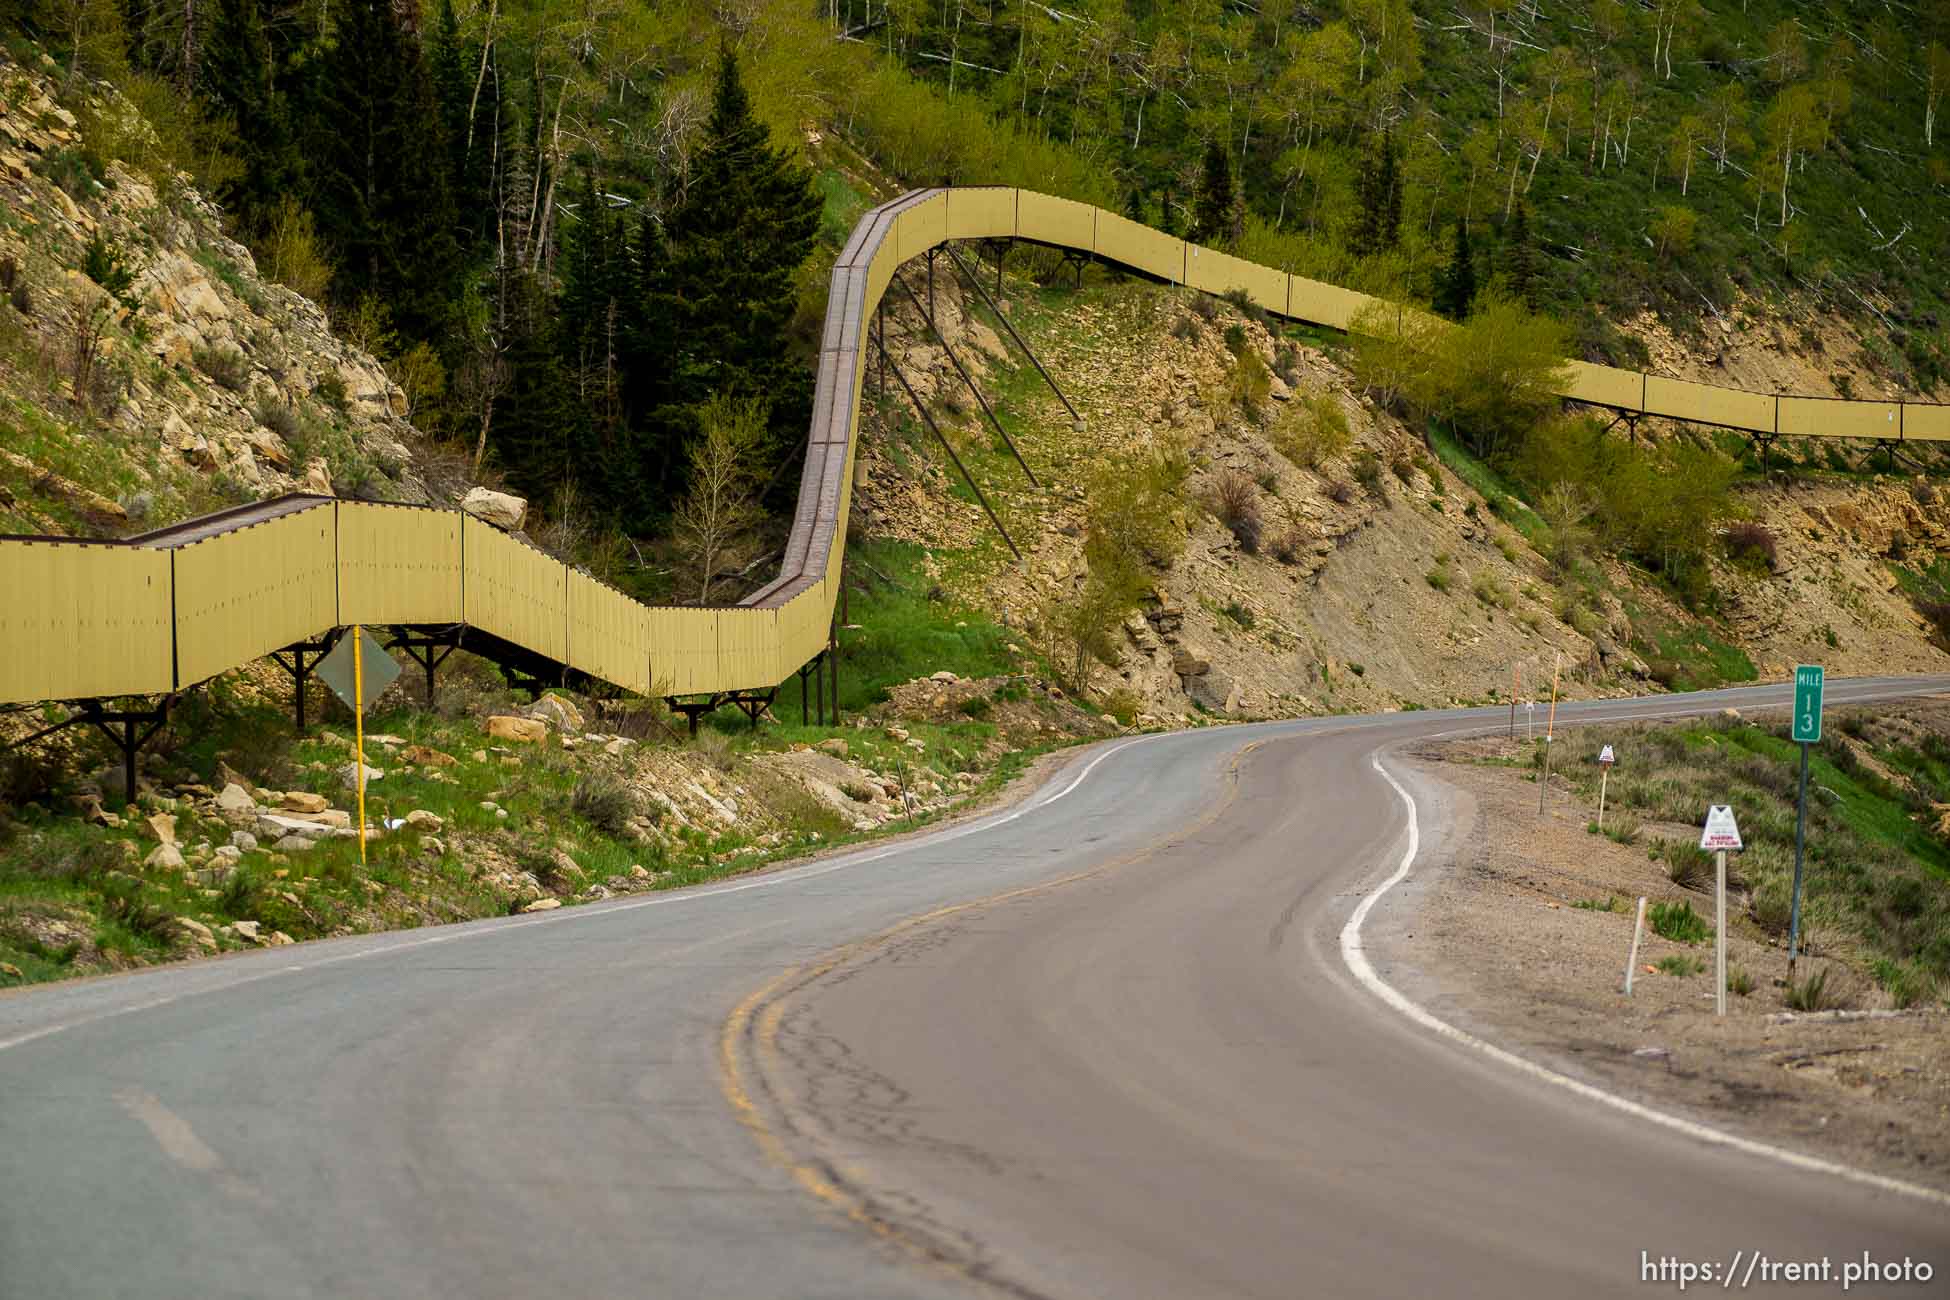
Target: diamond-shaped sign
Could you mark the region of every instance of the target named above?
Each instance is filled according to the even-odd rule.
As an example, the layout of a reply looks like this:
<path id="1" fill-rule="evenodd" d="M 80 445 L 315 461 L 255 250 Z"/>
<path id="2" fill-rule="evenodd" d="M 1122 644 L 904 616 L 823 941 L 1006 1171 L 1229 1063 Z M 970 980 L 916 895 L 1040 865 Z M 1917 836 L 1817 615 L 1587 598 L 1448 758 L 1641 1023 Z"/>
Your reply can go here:
<path id="1" fill-rule="evenodd" d="M 354 636 L 342 637 L 334 649 L 316 665 L 314 672 L 349 708 L 362 713 L 398 678 L 402 670 L 396 660 L 363 628 L 357 628 Z M 360 663 L 355 675 L 354 651 L 355 637 L 359 648 Z M 355 692 L 355 676 L 363 690 Z"/>

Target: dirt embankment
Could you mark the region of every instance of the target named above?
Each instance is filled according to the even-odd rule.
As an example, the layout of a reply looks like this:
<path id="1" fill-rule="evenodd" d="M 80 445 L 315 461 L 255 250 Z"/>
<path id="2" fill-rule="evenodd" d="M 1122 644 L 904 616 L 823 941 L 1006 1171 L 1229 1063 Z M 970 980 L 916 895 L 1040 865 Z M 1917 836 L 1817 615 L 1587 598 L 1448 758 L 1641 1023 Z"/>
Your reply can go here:
<path id="1" fill-rule="evenodd" d="M 1911 1181 L 1950 1189 L 1950 1014 L 1940 1005 L 1898 1011 L 1871 985 L 1835 935 L 1800 962 L 1800 977 L 1827 966 L 1849 1009 L 1797 1014 L 1785 1006 L 1787 957 L 1784 943 L 1759 930 L 1730 902 L 1729 969 L 1751 979 L 1750 992 L 1729 995 L 1726 1019 L 1715 1016 L 1712 939 L 1684 945 L 1645 929 L 1630 998 L 1621 991 L 1638 900 L 1689 901 L 1711 926 L 1712 894 L 1681 889 L 1647 853 L 1651 841 L 1697 840 L 1697 827 L 1646 822 L 1628 844 L 1589 832 L 1596 803 L 1555 779 L 1542 816 L 1525 746 L 1498 737 L 1422 747 L 1409 756 L 1418 768 L 1451 789 L 1455 832 L 1448 855 L 1423 869 L 1415 921 L 1394 956 L 1415 970 L 1419 997 L 1437 1000 L 1445 1019 L 1581 1079 L 1734 1132 Z"/>

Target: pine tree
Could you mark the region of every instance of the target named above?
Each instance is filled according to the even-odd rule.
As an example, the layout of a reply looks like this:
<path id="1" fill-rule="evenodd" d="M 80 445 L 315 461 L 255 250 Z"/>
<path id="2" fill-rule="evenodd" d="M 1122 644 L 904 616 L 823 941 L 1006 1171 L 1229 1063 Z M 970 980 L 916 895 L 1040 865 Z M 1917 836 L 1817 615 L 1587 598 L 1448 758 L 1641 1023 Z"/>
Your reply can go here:
<path id="1" fill-rule="evenodd" d="M 1148 224 L 1148 207 L 1143 187 L 1134 185 L 1128 193 L 1123 214 L 1128 219 L 1139 224 Z"/>
<path id="2" fill-rule="evenodd" d="M 584 425 L 571 381 L 562 363 L 548 297 L 531 273 L 510 271 L 504 293 L 508 304 L 507 346 L 504 357 L 508 373 L 506 388 L 495 408 L 491 442 L 511 481 L 532 499 L 547 499 L 572 478 L 585 482 L 604 468 L 587 462 Z"/>
<path id="3" fill-rule="evenodd" d="M 1193 220 L 1189 238 L 1195 242 L 1217 247 L 1229 245 L 1239 234 L 1240 205 L 1227 152 L 1223 143 L 1215 139 L 1208 143 L 1198 186 L 1195 190 Z"/>
<path id="4" fill-rule="evenodd" d="M 460 240 L 468 254 L 483 251 L 493 226 L 493 201 L 491 163 L 494 141 L 490 132 L 476 130 L 470 148 L 468 122 L 471 110 L 480 120 L 492 124 L 498 104 L 498 77 L 482 78 L 480 102 L 474 103 L 475 64 L 480 50 L 463 41 L 452 0 L 442 0 L 429 52 L 430 71 L 446 149 L 447 169 Z"/>
<path id="5" fill-rule="evenodd" d="M 691 408 L 715 393 L 761 396 L 770 402 L 770 437 L 762 452 L 768 473 L 804 435 L 811 413 L 812 377 L 789 353 L 787 331 L 797 306 L 796 276 L 813 245 L 821 209 L 807 168 L 770 142 L 768 130 L 754 117 L 733 50 L 721 47 L 712 111 L 686 196 L 668 216 L 669 288 L 675 303 L 670 399 Z M 655 364 L 657 358 L 638 353 L 632 365 Z"/>
<path id="6" fill-rule="evenodd" d="M 1371 256 L 1398 247 L 1403 195 L 1392 132 L 1383 130 L 1377 142 L 1371 137 L 1370 148 L 1364 152 L 1356 180 L 1357 218 L 1349 249 L 1358 256 Z"/>
<path id="7" fill-rule="evenodd" d="M 1458 218 L 1455 224 L 1455 243 L 1451 261 L 1438 277 L 1433 303 L 1436 310 L 1450 319 L 1460 321 L 1466 318 L 1476 295 L 1476 282 L 1473 255 L 1466 222 Z"/>
<path id="8" fill-rule="evenodd" d="M 285 97 L 278 91 L 276 60 L 257 0 L 220 0 L 197 69 L 206 103 L 233 123 L 241 172 L 221 186 L 217 197 L 247 231 L 259 230 L 280 197 L 298 187 L 301 165 Z"/>
<path id="9" fill-rule="evenodd" d="M 1498 272 L 1509 295 L 1533 311 L 1540 309 L 1541 264 L 1538 250 L 1530 231 L 1526 204 L 1519 201 L 1504 232 L 1499 261 Z"/>
<path id="10" fill-rule="evenodd" d="M 335 296 L 346 304 L 372 294 L 385 304 L 402 339 L 445 346 L 452 342 L 462 270 L 437 101 L 418 42 L 403 26 L 390 0 L 343 0 L 334 45 L 322 56 L 308 125 L 309 153 L 314 168 L 313 207 L 321 233 L 338 256 Z"/>

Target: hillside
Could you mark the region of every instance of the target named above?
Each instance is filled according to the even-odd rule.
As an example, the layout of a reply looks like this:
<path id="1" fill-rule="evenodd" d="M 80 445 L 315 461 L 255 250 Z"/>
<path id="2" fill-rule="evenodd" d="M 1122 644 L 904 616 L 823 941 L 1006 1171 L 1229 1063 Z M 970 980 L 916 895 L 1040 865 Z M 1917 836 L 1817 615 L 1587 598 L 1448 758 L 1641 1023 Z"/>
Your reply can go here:
<path id="1" fill-rule="evenodd" d="M 1084 433 L 952 276 L 936 274 L 937 317 L 963 360 L 978 359 L 988 392 L 1048 491 L 1035 491 L 992 433 L 910 306 L 890 309 L 897 354 L 1027 557 L 1018 568 L 971 496 L 897 394 L 881 408 L 882 432 L 866 438 L 862 535 L 922 545 L 941 584 L 1034 639 L 1061 666 L 1049 610 L 1084 583 L 1087 490 L 1100 464 L 1135 463 L 1165 447 L 1187 447 L 1192 470 L 1168 506 L 1183 552 L 1152 572 L 1152 584 L 1090 674 L 1104 701 L 1128 691 L 1138 716 L 1180 722 L 1204 713 L 1241 717 L 1508 700 L 1514 669 L 1526 698 L 1548 692 L 1550 668 L 1562 656 L 1567 695 L 1609 694 L 1782 676 L 1795 661 L 1823 661 L 1835 672 L 1941 671 L 1949 662 L 1916 579 L 1950 543 L 1950 515 L 1931 484 L 1813 467 L 1768 479 L 1753 471 L 1734 483 L 1734 509 L 1773 540 L 1772 562 L 1758 565 L 1715 542 L 1705 607 L 1626 556 L 1600 553 L 1576 576 L 1553 567 L 1544 521 L 1495 473 L 1444 438 L 1439 461 L 1410 426 L 1365 395 L 1338 339 L 1281 337 L 1235 306 L 1094 271 L 1075 292 L 1066 272 L 1048 287 L 1010 280 L 1006 308 L 1085 418 Z M 1295 459 L 1296 432 L 1319 401 L 1332 402 L 1350 432 L 1345 446 L 1311 465 Z M 1221 520 L 1214 496 L 1226 476 L 1244 481 L 1261 524 L 1256 554 Z M 1240 368 L 1228 335 L 1273 373 L 1257 413 L 1243 408 L 1231 387 Z"/>
<path id="2" fill-rule="evenodd" d="M 90 117 L 88 130 L 56 99 L 59 71 L 47 62 L 33 68 L 0 56 L 0 345 L 0 531 L 114 537 L 285 491 L 306 490 L 412 502 L 432 499 L 404 395 L 375 357 L 337 337 L 319 306 L 261 275 L 250 252 L 224 233 L 220 215 L 198 190 L 169 179 L 163 183 L 113 156 L 103 137 L 136 135 L 150 128 L 106 85 L 65 97 Z"/>

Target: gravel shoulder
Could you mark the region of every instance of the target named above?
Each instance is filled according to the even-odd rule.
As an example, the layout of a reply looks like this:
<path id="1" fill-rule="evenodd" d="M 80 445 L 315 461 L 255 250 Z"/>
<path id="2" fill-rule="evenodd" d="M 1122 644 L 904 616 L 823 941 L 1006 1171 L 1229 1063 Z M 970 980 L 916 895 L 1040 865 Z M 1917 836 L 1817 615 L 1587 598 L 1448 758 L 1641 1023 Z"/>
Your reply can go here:
<path id="1" fill-rule="evenodd" d="M 1553 782 L 1548 810 L 1539 817 L 1537 785 L 1514 761 L 1519 747 L 1495 738 L 1420 745 L 1402 752 L 1417 786 L 1435 785 L 1449 827 L 1425 849 L 1406 897 L 1412 910 L 1379 933 L 1393 981 L 1454 1024 L 1596 1085 L 1737 1133 L 1929 1186 L 1950 1189 L 1950 1017 L 1941 1008 L 1893 1012 L 1872 988 L 1836 961 L 1835 977 L 1849 981 L 1852 1011 L 1801 1015 L 1785 1010 L 1786 951 L 1745 923 L 1729 900 L 1729 969 L 1749 972 L 1755 985 L 1748 996 L 1730 996 L 1726 1020 L 1714 1016 L 1711 940 L 1688 947 L 1645 931 L 1631 998 L 1621 992 L 1635 916 L 1621 901 L 1611 912 L 1575 906 L 1581 900 L 1689 898 L 1711 924 L 1712 894 L 1689 893 L 1670 882 L 1645 850 L 1651 837 L 1697 836 L 1696 828 L 1647 824 L 1634 844 L 1620 844 L 1586 830 L 1596 810 Z M 1700 973 L 1676 976 L 1655 968 L 1671 956 L 1702 961 Z"/>

